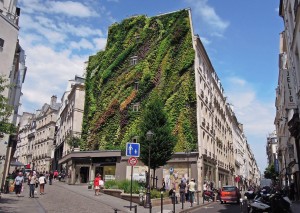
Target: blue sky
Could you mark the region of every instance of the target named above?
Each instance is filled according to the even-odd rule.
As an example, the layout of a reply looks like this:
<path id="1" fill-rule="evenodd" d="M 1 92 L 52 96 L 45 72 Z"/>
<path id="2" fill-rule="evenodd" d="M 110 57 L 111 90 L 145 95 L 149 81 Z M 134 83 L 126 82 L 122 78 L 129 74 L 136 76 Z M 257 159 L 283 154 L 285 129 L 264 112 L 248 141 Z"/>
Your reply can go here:
<path id="1" fill-rule="evenodd" d="M 18 5 L 21 9 L 19 42 L 27 54 L 26 63 L 28 70 L 25 82 L 23 86 L 23 94 L 21 111 L 33 112 L 37 109 L 41 108 L 44 103 L 49 103 L 51 95 L 56 95 L 60 99 L 67 86 L 67 81 L 83 73 L 84 62 L 88 60 L 88 56 L 92 55 L 105 47 L 108 27 L 113 23 L 133 15 L 144 14 L 151 16 L 186 8 L 191 8 L 193 21 L 194 33 L 199 35 L 204 45 L 216 72 L 220 78 L 229 102 L 233 104 L 234 110 L 239 121 L 244 124 L 244 129 L 246 136 L 260 168 L 262 172 L 267 164 L 265 149 L 266 138 L 275 128 L 273 124 L 275 113 L 275 89 L 277 85 L 279 44 L 279 34 L 283 29 L 283 23 L 278 14 L 279 0 L 258 0 L 246 1 L 228 0 L 224 1 L 216 0 L 87 0 L 83 1 L 25 0 L 20 0 Z"/>

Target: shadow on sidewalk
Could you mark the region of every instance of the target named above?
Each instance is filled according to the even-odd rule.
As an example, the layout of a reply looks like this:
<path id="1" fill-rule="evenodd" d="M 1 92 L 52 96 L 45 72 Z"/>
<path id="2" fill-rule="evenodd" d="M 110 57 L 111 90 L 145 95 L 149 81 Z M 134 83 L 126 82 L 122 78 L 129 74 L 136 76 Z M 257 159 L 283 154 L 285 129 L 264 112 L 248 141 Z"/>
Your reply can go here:
<path id="1" fill-rule="evenodd" d="M 14 205 L 19 205 L 16 203 L 20 201 L 17 200 L 18 197 L 15 198 L 17 199 L 5 198 L 2 197 L 0 200 L 0 212 L 3 213 L 9 213 L 16 212 L 15 208 L 10 206 Z"/>

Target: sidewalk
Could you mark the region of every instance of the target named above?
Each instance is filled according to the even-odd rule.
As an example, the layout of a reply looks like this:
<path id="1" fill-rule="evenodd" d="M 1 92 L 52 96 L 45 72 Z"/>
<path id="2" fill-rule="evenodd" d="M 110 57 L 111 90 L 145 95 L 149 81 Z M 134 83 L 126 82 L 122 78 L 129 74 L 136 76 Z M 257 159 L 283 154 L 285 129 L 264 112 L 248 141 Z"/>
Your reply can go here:
<path id="1" fill-rule="evenodd" d="M 296 201 L 292 203 L 292 207 L 291 208 L 293 213 L 299 213 L 300 211 L 300 201 Z"/>
<path id="2" fill-rule="evenodd" d="M 117 213 L 124 212 L 134 212 L 134 208 L 130 209 L 125 207 L 126 206 L 130 206 L 130 201 L 127 201 L 119 198 L 104 194 L 101 194 L 101 196 L 97 197 L 94 196 L 94 190 L 92 189 L 88 189 L 87 185 L 70 185 L 60 182 L 55 182 L 56 185 L 82 195 L 83 196 L 88 197 L 91 199 L 97 199 L 101 200 L 101 202 L 107 205 L 111 206 L 112 209 L 116 209 L 121 210 Z M 196 209 L 202 206 L 209 204 L 213 202 L 205 202 L 203 205 L 201 198 L 198 206 L 197 203 L 193 203 L 193 207 L 190 207 L 190 203 L 188 202 L 184 203 L 184 207 L 182 210 L 182 203 L 175 204 L 175 213 L 186 212 L 193 209 Z M 149 213 L 149 209 L 139 205 L 135 203 L 132 203 L 132 207 L 133 206 L 137 205 L 137 212 L 140 213 Z M 167 204 L 169 205 L 163 205 L 163 213 L 172 213 L 173 209 L 173 205 L 171 204 Z M 160 213 L 161 211 L 161 205 L 152 207 L 152 213 Z"/>

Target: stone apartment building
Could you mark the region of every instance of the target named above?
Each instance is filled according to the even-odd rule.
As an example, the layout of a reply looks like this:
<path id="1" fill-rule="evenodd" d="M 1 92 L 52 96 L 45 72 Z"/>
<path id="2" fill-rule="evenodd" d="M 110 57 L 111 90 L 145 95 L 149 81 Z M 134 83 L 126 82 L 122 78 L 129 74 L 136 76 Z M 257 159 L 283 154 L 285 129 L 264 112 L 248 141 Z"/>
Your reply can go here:
<path id="1" fill-rule="evenodd" d="M 25 53 L 18 41 L 19 26 L 20 8 L 17 7 L 17 0 L 2 0 L 0 3 L 0 60 L 0 73 L 2 77 L 8 81 L 5 83 L 12 85 L 9 89 L 4 90 L 2 94 L 4 97 L 8 99 L 8 102 L 13 108 L 11 116 L 8 121 L 16 126 L 17 123 L 18 111 L 19 109 L 22 85 L 25 79 L 27 68 L 25 65 Z M 1 134 L 0 143 L 0 175 L 1 187 L 3 187 L 4 181 L 3 177 L 7 176 L 9 167 L 9 163 L 16 147 L 16 139 L 15 135 L 9 135 L 0 133 Z"/>
<path id="2" fill-rule="evenodd" d="M 68 87 L 66 91 L 63 95 L 61 99 L 62 104 L 60 108 L 57 122 L 56 139 L 55 137 L 56 143 L 54 155 L 53 169 L 66 170 L 65 165 L 58 165 L 58 160 L 69 153 L 74 150 L 74 146 L 67 141 L 72 137 L 80 138 L 81 136 L 84 105 L 85 95 L 84 78 L 75 75 L 75 79 L 69 81 Z"/>
<path id="3" fill-rule="evenodd" d="M 24 113 L 20 116 L 19 122 L 19 126 L 18 141 L 16 150 L 15 154 L 15 158 L 20 162 L 21 162 L 25 165 L 30 165 L 30 168 L 32 168 L 32 152 L 34 143 L 35 133 L 36 124 L 35 121 L 35 114 L 26 112 L 22 112 Z"/>
<path id="4" fill-rule="evenodd" d="M 267 138 L 266 152 L 268 159 L 268 165 L 274 164 L 273 165 L 275 166 L 275 170 L 279 172 L 277 150 L 278 152 L 278 143 L 276 131 L 271 132 Z"/>
<path id="5" fill-rule="evenodd" d="M 36 122 L 35 139 L 33 144 L 32 155 L 32 163 L 34 169 L 40 172 L 45 172 L 50 170 L 51 166 L 52 151 L 54 147 L 55 143 L 55 133 L 56 123 L 58 115 L 58 111 L 61 103 L 57 103 L 57 96 L 52 96 L 49 104 L 45 103 L 41 109 L 38 112 L 36 116 Z"/>
<path id="6" fill-rule="evenodd" d="M 299 31 L 300 25 L 300 2 L 297 0 L 280 0 L 279 9 L 279 16 L 281 16 L 283 20 L 284 28 L 280 35 L 279 42 L 280 40 L 279 53 L 279 62 L 278 85 L 276 91 L 276 98 L 275 102 L 276 110 L 276 115 L 274 123 L 276 127 L 278 146 L 277 154 L 279 163 L 279 171 L 281 183 L 282 186 L 288 186 L 292 183 L 295 183 L 295 187 L 298 192 L 300 191 L 300 172 L 299 168 L 300 156 L 300 131 L 299 127 L 300 123 L 299 112 L 300 98 L 299 100 L 300 82 L 300 58 L 299 54 L 300 44 L 300 35 Z"/>

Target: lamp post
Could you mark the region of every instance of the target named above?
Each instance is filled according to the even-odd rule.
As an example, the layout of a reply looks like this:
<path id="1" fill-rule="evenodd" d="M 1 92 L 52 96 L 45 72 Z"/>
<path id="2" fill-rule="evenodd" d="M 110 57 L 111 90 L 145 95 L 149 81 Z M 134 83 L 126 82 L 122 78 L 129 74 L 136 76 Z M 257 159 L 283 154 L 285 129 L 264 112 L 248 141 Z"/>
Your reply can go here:
<path id="1" fill-rule="evenodd" d="M 146 134 L 147 139 L 148 143 L 148 171 L 147 184 L 148 182 L 147 186 L 146 199 L 145 206 L 143 207 L 148 208 L 149 208 L 149 209 L 151 213 L 151 207 L 152 209 L 151 202 L 150 185 L 150 159 L 151 149 L 150 142 L 152 139 L 154 134 L 150 129 Z"/>
<path id="2" fill-rule="evenodd" d="M 187 157 L 187 178 L 189 181 L 189 157 L 191 153 L 189 149 L 186 149 L 185 153 Z"/>

